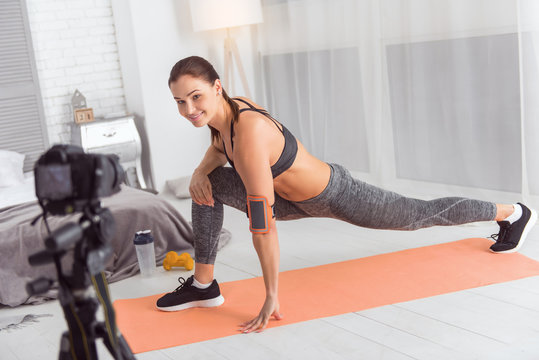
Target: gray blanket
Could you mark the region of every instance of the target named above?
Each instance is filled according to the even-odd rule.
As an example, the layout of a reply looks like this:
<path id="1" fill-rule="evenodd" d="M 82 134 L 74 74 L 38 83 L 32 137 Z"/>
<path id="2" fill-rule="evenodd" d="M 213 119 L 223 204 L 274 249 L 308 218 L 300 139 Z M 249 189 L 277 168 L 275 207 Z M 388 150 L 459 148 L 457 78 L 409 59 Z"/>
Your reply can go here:
<path id="1" fill-rule="evenodd" d="M 161 266 L 167 251 L 188 252 L 193 256 L 193 236 L 191 226 L 173 206 L 158 196 L 128 187 L 123 187 L 121 192 L 103 200 L 103 206 L 109 208 L 115 217 L 116 233 L 111 241 L 113 256 L 106 265 L 105 273 L 108 281 L 113 282 L 132 276 L 139 271 L 133 239 L 136 231 L 151 229 L 154 238 L 156 261 Z M 55 291 L 51 291 L 40 297 L 29 297 L 25 289 L 26 283 L 40 276 L 56 279 L 55 267 L 51 264 L 35 267 L 29 265 L 28 256 L 44 248 L 44 240 L 47 234 L 43 219 L 38 220 L 34 227 L 30 223 L 42 212 L 37 203 L 28 203 L 0 210 L 0 304 L 15 306 L 25 303 L 41 302 L 45 299 L 55 297 Z M 68 221 L 76 221 L 81 214 L 62 217 L 49 216 L 48 221 L 52 231 Z M 230 232 L 223 230 L 221 234 L 220 247 L 224 246 L 230 239 Z M 72 255 L 69 251 L 63 258 L 62 263 L 68 266 L 72 263 Z"/>

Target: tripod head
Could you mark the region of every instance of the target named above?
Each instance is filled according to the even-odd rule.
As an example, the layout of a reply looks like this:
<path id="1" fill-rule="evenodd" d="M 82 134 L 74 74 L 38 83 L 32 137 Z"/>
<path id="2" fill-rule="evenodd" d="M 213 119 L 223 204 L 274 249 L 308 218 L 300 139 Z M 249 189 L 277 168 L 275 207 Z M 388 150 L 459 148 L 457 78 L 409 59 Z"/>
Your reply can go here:
<path id="1" fill-rule="evenodd" d="M 57 268 L 58 276 L 58 282 L 71 289 L 85 289 L 91 285 L 89 274 L 95 276 L 104 270 L 106 263 L 112 254 L 112 250 L 108 241 L 114 235 L 115 225 L 112 213 L 106 208 L 102 208 L 99 202 L 86 208 L 78 223 L 70 222 L 53 231 L 45 240 L 45 249 L 29 257 L 29 263 L 33 266 L 43 265 L 54 262 Z M 27 284 L 27 292 L 31 295 L 41 294 L 49 290 L 54 283 L 53 281 L 45 278 L 39 278 Z M 63 272 L 60 259 L 70 250 L 74 251 L 73 271 L 69 275 Z"/>

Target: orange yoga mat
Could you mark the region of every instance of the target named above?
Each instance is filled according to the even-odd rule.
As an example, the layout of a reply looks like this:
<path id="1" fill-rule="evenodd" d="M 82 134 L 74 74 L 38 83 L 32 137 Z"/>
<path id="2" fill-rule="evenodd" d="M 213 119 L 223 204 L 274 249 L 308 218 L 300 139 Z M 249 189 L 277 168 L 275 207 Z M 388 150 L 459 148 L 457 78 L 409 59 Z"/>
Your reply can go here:
<path id="1" fill-rule="evenodd" d="M 487 248 L 493 243 L 488 239 L 472 238 L 449 243 L 418 248 L 297 270 L 282 272 L 279 279 L 279 296 L 283 320 L 270 320 L 268 328 L 319 318 L 332 316 L 476 287 L 539 275 L 539 262 L 517 253 L 509 254 L 493 254 Z M 257 315 L 265 299 L 264 281 L 261 277 L 219 284 L 226 303 L 217 308 L 193 308 L 177 312 L 162 312 L 155 308 L 156 300 L 162 295 L 157 295 L 134 299 L 119 300 L 114 302 L 119 327 L 134 353 L 138 353 L 238 334 L 239 324 Z"/>

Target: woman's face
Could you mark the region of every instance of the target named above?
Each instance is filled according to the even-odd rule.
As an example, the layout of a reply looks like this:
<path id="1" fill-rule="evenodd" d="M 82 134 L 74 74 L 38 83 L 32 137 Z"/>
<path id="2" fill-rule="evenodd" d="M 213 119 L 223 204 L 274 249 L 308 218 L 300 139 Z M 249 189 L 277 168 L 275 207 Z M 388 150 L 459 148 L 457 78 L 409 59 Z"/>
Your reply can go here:
<path id="1" fill-rule="evenodd" d="M 219 99 L 219 93 L 221 89 L 220 81 L 217 79 L 213 85 L 202 79 L 194 77 L 190 75 L 183 75 L 178 78 L 178 80 L 170 84 L 170 89 L 177 104 L 180 114 L 192 123 L 196 127 L 201 127 L 207 125 L 214 117 L 218 109 Z"/>

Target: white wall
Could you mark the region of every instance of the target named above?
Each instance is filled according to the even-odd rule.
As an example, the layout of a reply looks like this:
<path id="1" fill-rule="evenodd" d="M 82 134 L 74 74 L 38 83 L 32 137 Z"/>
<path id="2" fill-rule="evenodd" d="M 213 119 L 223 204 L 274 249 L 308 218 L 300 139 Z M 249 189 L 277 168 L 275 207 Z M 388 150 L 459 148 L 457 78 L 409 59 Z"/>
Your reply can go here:
<path id="1" fill-rule="evenodd" d="M 70 125 L 73 121 L 71 106 L 71 98 L 77 87 L 86 98 L 88 106 L 94 109 L 94 116 L 106 116 L 125 112 L 125 100 L 110 0 L 27 0 L 31 32 L 43 102 L 46 123 L 48 128 L 49 140 L 51 144 L 70 141 Z"/>
<path id="2" fill-rule="evenodd" d="M 223 42 L 227 32 L 220 30 L 198 33 L 193 33 L 188 0 L 162 0 L 155 2 L 115 0 L 27 0 L 30 24 L 50 144 L 70 142 L 70 126 L 72 122 L 71 99 L 73 92 L 78 88 L 86 97 L 88 106 L 93 108 L 95 117 L 134 112 L 143 145 L 143 167 L 147 183 L 162 191 L 166 180 L 183 176 L 190 175 L 199 162 L 209 144 L 209 131 L 205 129 L 195 129 L 179 116 L 167 86 L 169 72 L 174 63 L 186 56 L 195 55 L 203 56 L 213 63 L 218 73 L 223 74 Z M 231 35 L 236 38 L 251 89 L 256 95 L 257 100 L 261 101 L 260 84 L 256 81 L 253 50 L 255 46 L 250 27 L 231 29 Z M 235 88 L 240 90 L 236 95 L 243 95 L 241 82 L 236 78 Z"/>
<path id="3" fill-rule="evenodd" d="M 199 163 L 209 144 L 209 132 L 207 128 L 197 129 L 180 116 L 168 88 L 167 82 L 170 70 L 175 63 L 184 57 L 195 55 L 204 57 L 210 61 L 219 73 L 223 73 L 223 43 L 226 32 L 221 30 L 193 33 L 188 0 L 162 0 L 154 2 L 119 0 L 112 0 L 123 77 L 126 84 L 126 104 L 128 111 L 136 113 L 146 131 L 155 190 L 162 191 L 166 180 L 189 175 Z M 255 88 L 254 61 L 251 32 L 249 27 L 232 29 L 231 34 L 236 38 L 251 88 Z M 235 89 L 242 89 L 238 78 Z"/>

